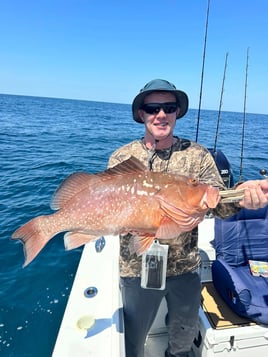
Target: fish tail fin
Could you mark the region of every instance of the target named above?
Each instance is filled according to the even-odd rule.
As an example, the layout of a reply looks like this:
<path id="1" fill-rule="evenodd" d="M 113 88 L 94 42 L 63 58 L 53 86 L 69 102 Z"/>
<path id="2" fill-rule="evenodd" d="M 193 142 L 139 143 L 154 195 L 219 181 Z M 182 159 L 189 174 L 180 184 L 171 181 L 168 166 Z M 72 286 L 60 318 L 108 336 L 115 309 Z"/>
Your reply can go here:
<path id="1" fill-rule="evenodd" d="M 75 249 L 89 242 L 98 238 L 99 237 L 94 236 L 79 232 L 67 232 L 64 236 L 64 242 L 65 248 L 66 250 L 70 250 Z"/>
<path id="2" fill-rule="evenodd" d="M 40 216 L 31 220 L 19 228 L 12 234 L 11 239 L 18 239 L 23 243 L 25 260 L 23 267 L 27 266 L 38 254 L 50 239 L 53 237 L 44 227 L 46 227 L 46 216 Z"/>

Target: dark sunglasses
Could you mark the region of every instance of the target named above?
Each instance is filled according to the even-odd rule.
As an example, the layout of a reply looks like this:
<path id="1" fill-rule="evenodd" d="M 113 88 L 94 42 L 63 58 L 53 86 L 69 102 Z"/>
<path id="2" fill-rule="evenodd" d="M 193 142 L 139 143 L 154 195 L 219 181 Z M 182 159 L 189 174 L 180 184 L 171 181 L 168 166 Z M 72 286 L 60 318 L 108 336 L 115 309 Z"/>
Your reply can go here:
<path id="1" fill-rule="evenodd" d="M 168 102 L 164 103 L 153 103 L 143 104 L 140 108 L 146 112 L 148 114 L 158 114 L 162 108 L 166 114 L 175 113 L 178 108 L 178 103 L 174 102 Z"/>

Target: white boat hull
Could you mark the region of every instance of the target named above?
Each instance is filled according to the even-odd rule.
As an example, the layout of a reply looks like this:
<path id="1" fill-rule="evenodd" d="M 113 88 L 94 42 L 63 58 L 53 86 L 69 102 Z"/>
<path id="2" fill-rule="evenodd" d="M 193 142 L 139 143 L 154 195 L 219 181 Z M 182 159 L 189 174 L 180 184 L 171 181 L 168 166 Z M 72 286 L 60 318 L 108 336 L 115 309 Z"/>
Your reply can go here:
<path id="1" fill-rule="evenodd" d="M 100 254 L 96 252 L 94 243 L 90 243 L 86 245 L 83 251 L 66 309 L 59 332 L 53 353 L 53 357 L 93 356 L 96 357 L 121 357 L 125 356 L 124 349 L 123 321 L 121 296 L 119 290 L 119 268 L 118 264 L 119 246 L 119 241 L 118 236 L 105 236 L 106 245 Z M 97 294 L 92 297 L 87 297 L 89 293 L 94 292 L 93 288 L 97 288 Z"/>
<path id="2" fill-rule="evenodd" d="M 105 237 L 106 245 L 101 253 L 97 253 L 93 242 L 85 246 L 64 316 L 54 350 L 53 357 L 83 356 L 106 357 L 125 357 L 121 294 L 119 287 L 119 269 L 118 265 L 119 251 L 119 241 L 118 237 L 109 236 Z M 205 305 L 200 307 L 199 318 L 199 332 L 194 343 L 190 357 L 208 357 L 219 356 L 252 357 L 256 353 L 260 357 L 268 356 L 268 327 L 253 324 L 249 326 L 243 324 L 226 328 L 212 326 L 209 320 Z M 211 243 L 214 238 L 214 219 L 207 218 L 199 226 L 199 247 L 202 259 L 202 264 L 199 270 L 201 280 L 204 284 L 208 284 L 212 281 L 211 264 L 215 257 L 215 252 Z M 166 301 L 163 299 L 155 320 L 148 335 L 145 347 L 145 357 L 163 357 L 167 346 L 167 332 L 165 324 L 165 318 L 167 311 Z M 96 287 L 98 291 L 95 297 L 89 298 L 85 297 L 85 291 L 90 287 Z M 219 314 L 218 320 L 226 318 L 213 308 L 211 314 Z M 212 304 L 219 304 L 219 299 Z M 82 317 L 86 317 L 84 322 Z"/>

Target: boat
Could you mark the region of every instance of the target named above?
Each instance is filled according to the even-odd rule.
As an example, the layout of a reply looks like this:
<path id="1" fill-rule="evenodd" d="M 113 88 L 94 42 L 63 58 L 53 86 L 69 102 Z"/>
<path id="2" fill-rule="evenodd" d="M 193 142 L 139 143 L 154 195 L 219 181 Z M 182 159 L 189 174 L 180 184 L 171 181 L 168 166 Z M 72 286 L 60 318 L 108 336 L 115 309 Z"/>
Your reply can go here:
<path id="1" fill-rule="evenodd" d="M 117 357 L 125 357 L 124 336 L 123 308 L 119 284 L 119 236 L 107 236 L 99 238 L 96 242 L 87 243 L 84 247 L 66 308 L 58 334 L 52 357 L 72 356 Z M 213 284 L 212 267 L 217 258 L 214 244 L 215 236 L 215 225 L 217 218 L 208 214 L 198 226 L 198 238 L 201 261 L 199 272 L 202 284 L 202 297 L 199 312 L 199 321 L 198 332 L 192 346 L 191 357 L 233 356 L 240 357 L 251 357 L 255 353 L 261 357 L 268 356 L 268 320 L 266 325 L 256 323 L 237 315 L 226 303 Z M 163 357 L 167 348 L 168 338 L 165 320 L 167 308 L 164 298 L 153 324 L 148 334 L 145 346 L 145 357 Z M 233 172 L 228 160 L 222 151 L 214 148 L 209 150 L 215 161 L 226 187 L 233 187 Z M 266 178 L 266 169 L 259 172 Z M 268 241 L 268 232 L 266 228 L 266 236 Z M 268 205 L 267 207 L 267 223 L 268 221 Z"/>
<path id="2" fill-rule="evenodd" d="M 97 243 L 92 242 L 85 245 L 61 325 L 52 356 L 57 357 L 78 355 L 80 357 L 86 356 L 103 357 L 125 357 L 122 301 L 119 286 L 119 270 L 118 266 L 119 252 L 119 236 L 104 236 Z M 230 356 L 243 357 L 251 357 L 255 354 L 263 357 L 268 355 L 268 325 L 259 324 L 239 316 L 229 308 L 216 290 L 213 281 L 211 267 L 216 258 L 215 250 L 213 245 L 215 218 L 208 216 L 198 226 L 199 246 L 202 262 L 199 271 L 202 283 L 202 301 L 199 311 L 199 330 L 192 347 L 192 357 Z M 146 340 L 145 349 L 145 357 L 163 357 L 167 344 L 167 332 L 165 321 L 167 310 L 164 298 Z"/>
<path id="3" fill-rule="evenodd" d="M 52 357 L 72 356 L 77 355 L 81 357 L 87 356 L 102 357 L 125 357 L 124 336 L 123 308 L 119 284 L 119 236 L 106 236 L 99 239 L 96 243 L 92 242 L 85 245 L 58 335 Z M 201 263 L 199 270 L 202 286 L 202 293 L 199 311 L 199 319 L 198 330 L 192 346 L 190 357 L 225 357 L 229 356 L 242 357 L 251 357 L 255 354 L 261 357 L 268 356 L 268 319 L 266 324 L 259 323 L 239 315 L 230 308 L 215 287 L 213 279 L 213 265 L 217 258 L 214 244 L 215 238 L 215 226 L 217 218 L 207 215 L 203 221 L 198 225 L 198 238 Z M 168 338 L 165 320 L 167 313 L 167 307 L 164 298 L 148 334 L 145 345 L 145 357 L 164 357 L 168 342 Z M 233 187 L 234 182 L 232 168 L 223 152 L 216 148 L 218 133 L 218 125 L 213 148 L 208 148 L 215 161 L 218 169 L 227 188 Z M 206 38 L 208 23 L 209 4 L 208 0 L 206 31 L 204 44 L 203 65 L 201 80 L 200 98 L 198 116 L 198 124 L 201 106 L 202 83 L 206 49 Z M 248 57 L 247 51 L 246 81 L 244 102 L 246 100 Z M 242 144 L 240 175 L 240 180 L 242 177 L 243 143 Z M 226 57 L 222 89 L 223 93 L 225 75 L 228 53 Z M 221 95 L 218 119 L 219 125 L 222 99 Z M 266 170 L 260 170 L 261 175 L 266 178 Z M 244 105 L 243 135 L 245 122 L 245 103 Z M 198 125 L 196 131 L 196 141 L 198 141 Z M 266 237 L 268 242 L 268 232 L 266 228 Z M 266 305 L 268 306 L 268 292 Z"/>
<path id="4" fill-rule="evenodd" d="M 84 248 L 58 335 L 52 357 L 72 356 L 117 357 L 125 357 L 124 336 L 123 308 L 119 284 L 119 236 L 105 236 L 94 242 L 87 243 Z M 199 312 L 199 320 L 198 331 L 193 343 L 190 357 L 234 356 L 241 357 L 252 357 L 255 353 L 261 357 L 268 356 L 268 318 L 266 324 L 258 323 L 235 313 L 227 304 L 215 287 L 213 279 L 213 265 L 217 258 L 214 244 L 217 218 L 207 215 L 203 221 L 198 225 L 198 237 L 200 254 L 202 259 L 199 271 L 202 284 L 202 297 Z M 145 345 L 145 357 L 164 357 L 168 342 L 168 337 L 165 321 L 167 310 L 165 299 L 163 299 L 153 324 L 148 334 Z M 215 161 L 218 169 L 227 188 L 232 187 L 234 180 L 231 166 L 222 151 L 217 149 L 215 144 L 214 148 L 208 148 Z M 262 169 L 261 174 L 265 177 L 266 171 Z M 268 231 L 266 227 L 266 237 L 268 242 Z M 268 306 L 268 292 L 266 305 Z"/>

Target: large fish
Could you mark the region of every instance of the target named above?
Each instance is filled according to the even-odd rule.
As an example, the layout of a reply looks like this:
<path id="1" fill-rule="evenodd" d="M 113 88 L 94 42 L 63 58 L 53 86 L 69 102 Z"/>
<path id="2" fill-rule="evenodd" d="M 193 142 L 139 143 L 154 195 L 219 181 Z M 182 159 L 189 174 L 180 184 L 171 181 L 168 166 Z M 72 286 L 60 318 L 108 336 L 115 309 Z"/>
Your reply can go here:
<path id="1" fill-rule="evenodd" d="M 58 211 L 50 215 L 45 215 L 34 218 L 13 233 L 12 239 L 20 239 L 24 244 L 25 266 L 31 262 L 50 239 L 60 232 L 66 232 L 64 239 L 66 249 L 73 249 L 103 235 L 113 235 L 131 233 L 135 235 L 132 248 L 138 255 L 143 253 L 151 244 L 155 238 L 164 239 L 171 239 L 177 237 L 181 232 L 190 231 L 203 219 L 208 209 L 216 207 L 220 199 L 218 189 L 206 184 L 200 183 L 195 179 L 168 173 L 160 173 L 148 171 L 142 163 L 132 156 L 131 158 L 118 165 L 103 172 L 95 174 L 81 173 L 74 173 L 62 182 L 52 198 L 51 208 Z"/>

